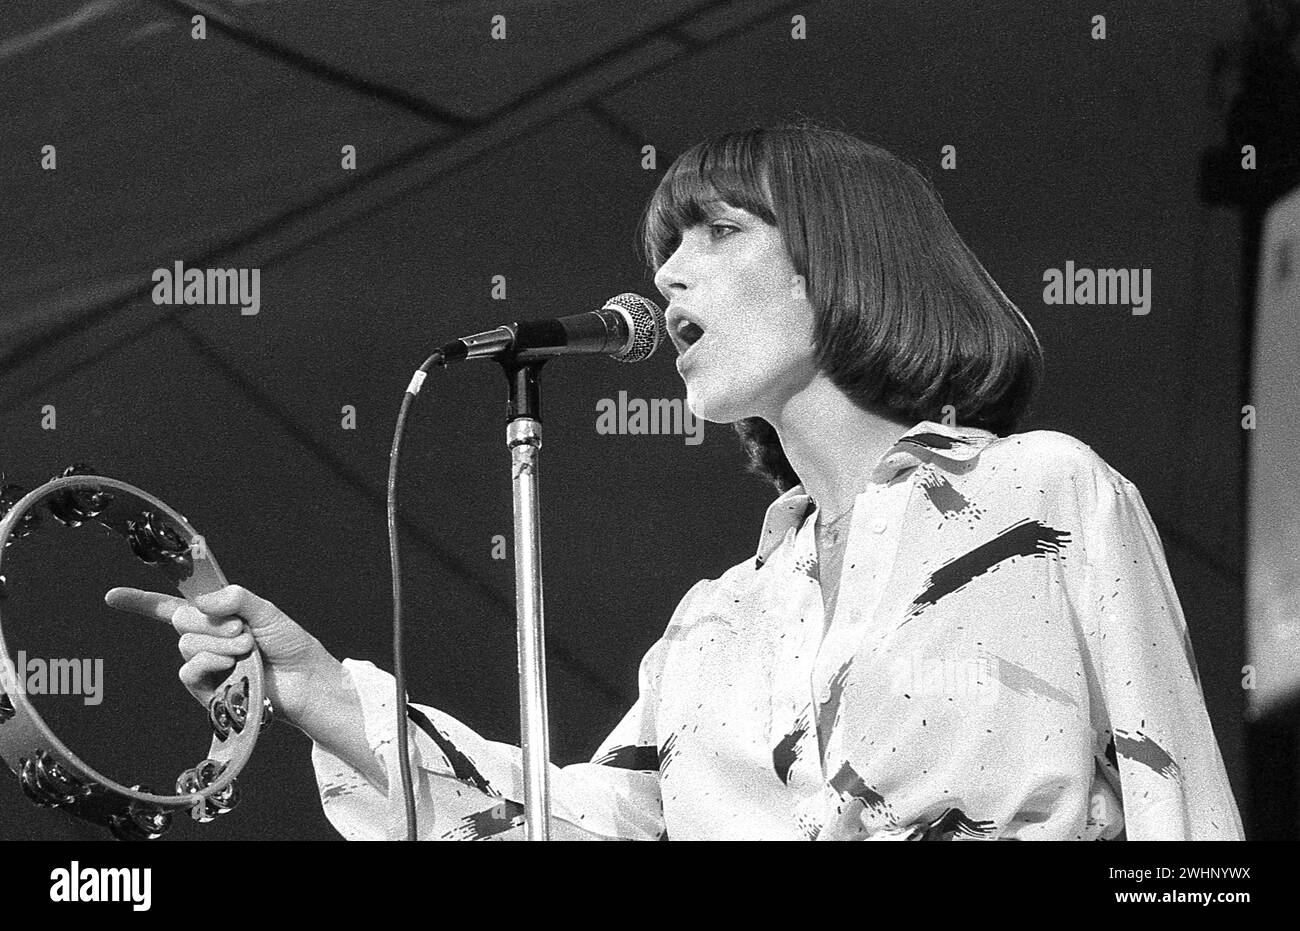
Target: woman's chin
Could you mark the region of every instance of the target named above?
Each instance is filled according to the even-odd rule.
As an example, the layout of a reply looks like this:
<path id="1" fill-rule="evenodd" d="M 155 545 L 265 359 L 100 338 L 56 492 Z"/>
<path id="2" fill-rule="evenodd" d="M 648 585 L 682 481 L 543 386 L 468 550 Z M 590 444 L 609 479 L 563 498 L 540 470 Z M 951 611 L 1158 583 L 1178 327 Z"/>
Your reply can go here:
<path id="1" fill-rule="evenodd" d="M 685 404 L 694 416 L 705 421 L 718 424 L 728 424 L 749 416 L 738 404 L 728 403 L 728 399 L 704 395 L 687 387 Z"/>

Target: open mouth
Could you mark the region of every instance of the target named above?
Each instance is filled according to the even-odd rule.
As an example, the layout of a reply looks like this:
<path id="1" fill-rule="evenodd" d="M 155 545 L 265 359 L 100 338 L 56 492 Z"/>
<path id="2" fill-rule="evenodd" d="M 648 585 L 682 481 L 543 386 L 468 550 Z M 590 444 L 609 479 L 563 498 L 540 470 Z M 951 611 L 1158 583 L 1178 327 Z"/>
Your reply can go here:
<path id="1" fill-rule="evenodd" d="M 702 328 L 690 320 L 683 319 L 680 323 L 677 329 L 677 335 L 682 342 L 688 348 L 696 342 L 703 336 L 704 332 Z"/>
<path id="2" fill-rule="evenodd" d="M 694 319 L 694 315 L 684 307 L 670 304 L 666 315 L 669 334 L 679 355 L 679 360 L 687 355 L 690 351 L 705 335 L 705 328 Z"/>

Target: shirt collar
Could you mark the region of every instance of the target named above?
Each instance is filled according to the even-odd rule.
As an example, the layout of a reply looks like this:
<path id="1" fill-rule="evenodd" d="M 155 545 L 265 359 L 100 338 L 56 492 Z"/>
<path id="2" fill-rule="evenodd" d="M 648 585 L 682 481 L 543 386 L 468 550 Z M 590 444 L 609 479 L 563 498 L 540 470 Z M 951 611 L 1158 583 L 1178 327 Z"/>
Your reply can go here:
<path id="1" fill-rule="evenodd" d="M 935 462 L 940 465 L 974 459 L 990 441 L 997 438 L 993 432 L 976 427 L 951 427 L 933 421 L 921 421 L 903 434 L 881 457 L 872 471 L 871 481 L 884 484 L 890 482 L 906 471 L 925 462 Z M 782 494 L 767 508 L 756 557 L 757 569 L 783 540 L 790 528 L 799 526 L 815 504 L 800 483 Z"/>

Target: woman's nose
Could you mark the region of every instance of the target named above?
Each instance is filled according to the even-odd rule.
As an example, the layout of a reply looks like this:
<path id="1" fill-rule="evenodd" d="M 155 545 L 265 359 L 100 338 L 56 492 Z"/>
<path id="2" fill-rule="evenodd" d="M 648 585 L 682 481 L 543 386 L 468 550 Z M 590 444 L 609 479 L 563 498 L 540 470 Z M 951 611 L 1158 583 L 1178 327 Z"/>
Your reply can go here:
<path id="1" fill-rule="evenodd" d="M 670 256 L 659 268 L 654 277 L 655 286 L 665 299 L 671 301 L 676 292 L 687 286 L 684 279 L 685 253 L 684 245 L 679 245 Z"/>

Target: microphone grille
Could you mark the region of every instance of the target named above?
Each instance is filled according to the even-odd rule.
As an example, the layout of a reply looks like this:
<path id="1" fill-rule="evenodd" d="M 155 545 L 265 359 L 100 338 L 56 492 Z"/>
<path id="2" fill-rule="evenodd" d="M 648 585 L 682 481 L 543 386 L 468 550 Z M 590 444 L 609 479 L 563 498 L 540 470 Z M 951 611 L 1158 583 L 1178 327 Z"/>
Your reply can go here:
<path id="1" fill-rule="evenodd" d="M 666 321 L 664 311 L 656 304 L 638 294 L 628 292 L 621 294 L 609 300 L 604 307 L 624 312 L 630 323 L 632 338 L 627 348 L 611 356 L 618 361 L 629 363 L 643 361 L 655 352 L 666 335 Z"/>

